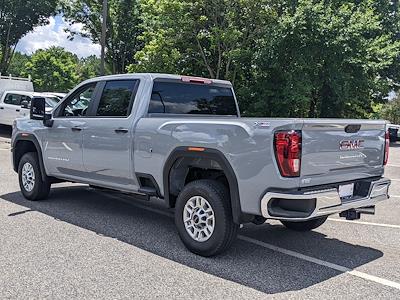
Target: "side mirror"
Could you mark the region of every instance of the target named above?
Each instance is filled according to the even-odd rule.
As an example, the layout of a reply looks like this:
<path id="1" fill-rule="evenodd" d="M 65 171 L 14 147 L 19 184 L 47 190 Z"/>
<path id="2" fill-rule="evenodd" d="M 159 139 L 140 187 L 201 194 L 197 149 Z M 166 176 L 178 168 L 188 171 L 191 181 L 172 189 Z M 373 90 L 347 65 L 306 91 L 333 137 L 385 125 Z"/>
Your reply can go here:
<path id="1" fill-rule="evenodd" d="M 21 108 L 29 109 L 29 102 L 27 100 L 23 100 L 21 103 Z"/>
<path id="2" fill-rule="evenodd" d="M 33 97 L 31 101 L 30 114 L 30 119 L 35 120 L 44 120 L 45 112 L 45 98 L 41 97 Z"/>
<path id="3" fill-rule="evenodd" d="M 45 98 L 41 97 L 33 97 L 31 101 L 30 114 L 30 119 L 35 120 L 41 120 L 43 121 L 43 125 L 47 127 L 52 127 L 53 123 L 52 114 L 48 113 L 46 113 Z"/>

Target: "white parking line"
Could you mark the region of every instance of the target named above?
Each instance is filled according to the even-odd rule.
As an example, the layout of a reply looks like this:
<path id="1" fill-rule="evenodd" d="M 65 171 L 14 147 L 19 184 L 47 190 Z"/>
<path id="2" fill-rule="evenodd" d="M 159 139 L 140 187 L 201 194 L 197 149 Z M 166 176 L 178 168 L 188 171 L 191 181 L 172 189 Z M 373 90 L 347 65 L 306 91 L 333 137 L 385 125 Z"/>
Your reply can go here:
<path id="1" fill-rule="evenodd" d="M 400 290 L 400 283 L 399 283 L 379 277 L 375 276 L 362 272 L 350 269 L 346 267 L 325 261 L 309 256 L 290 250 L 286 249 L 276 246 L 248 237 L 241 235 L 237 237 L 241 240 L 246 241 L 259 246 L 284 254 L 316 264 L 323 266 L 357 277 L 378 283 L 382 285 L 392 287 Z"/>
<path id="2" fill-rule="evenodd" d="M 392 167 L 400 167 L 400 165 L 398 164 L 387 164 L 387 166 Z"/>
<path id="3" fill-rule="evenodd" d="M 239 234 L 238 239 L 239 239 L 271 250 L 277 252 L 290 256 L 303 260 L 316 264 L 330 268 L 337 271 L 370 281 L 386 286 L 395 288 L 400 290 L 400 283 L 389 280 L 362 272 L 354 270 L 349 268 L 325 261 L 309 256 L 290 250 L 286 249 L 267 243 L 245 236 Z M 173 217 L 173 214 L 168 212 L 136 203 L 130 203 L 134 206 L 163 215 L 169 217 Z M 104 193 L 100 192 L 96 192 L 107 197 L 120 200 L 124 200 L 117 196 Z"/>
<path id="4" fill-rule="evenodd" d="M 389 179 L 392 181 L 400 181 L 400 179 Z"/>
<path id="5" fill-rule="evenodd" d="M 400 229 L 400 225 L 385 224 L 379 223 L 368 222 L 358 221 L 353 221 L 349 220 L 332 218 L 328 218 L 328 221 L 340 222 L 347 223 L 352 223 L 356 224 L 367 225 L 383 227 Z"/>

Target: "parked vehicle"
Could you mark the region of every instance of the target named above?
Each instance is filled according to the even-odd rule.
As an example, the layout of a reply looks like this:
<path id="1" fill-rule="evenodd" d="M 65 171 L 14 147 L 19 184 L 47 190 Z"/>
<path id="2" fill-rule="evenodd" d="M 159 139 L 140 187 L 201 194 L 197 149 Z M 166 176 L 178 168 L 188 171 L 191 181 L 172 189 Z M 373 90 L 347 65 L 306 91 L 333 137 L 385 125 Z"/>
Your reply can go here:
<path id="1" fill-rule="evenodd" d="M 67 95 L 66 93 L 54 92 L 44 92 L 41 94 L 45 94 L 50 96 L 54 96 L 60 99 L 61 100 Z"/>
<path id="2" fill-rule="evenodd" d="M 388 127 L 390 139 L 390 143 L 391 142 L 395 143 L 396 141 L 400 140 L 400 125 L 398 125 L 390 124 Z"/>
<path id="3" fill-rule="evenodd" d="M 259 224 L 268 219 L 280 220 L 287 228 L 302 231 L 312 230 L 323 224 L 329 215 L 337 213 L 348 219 L 358 219 L 362 213 L 373 213 L 375 203 L 388 198 L 389 179 L 383 177 L 384 165 L 388 162 L 389 138 L 384 121 L 328 119 L 241 118 L 231 83 L 227 81 L 165 74 L 128 74 L 96 78 L 83 82 L 55 107 L 51 114 L 45 112 L 43 98 L 32 99 L 31 119 L 17 119 L 13 125 L 12 142 L 13 166 L 19 177 L 20 188 L 24 197 L 30 200 L 40 200 L 47 197 L 52 183 L 62 181 L 80 182 L 107 189 L 120 191 L 148 199 L 152 197 L 163 199 L 167 207 L 175 208 L 175 222 L 181 239 L 188 249 L 200 255 L 211 256 L 223 252 L 233 243 L 241 224 L 249 222 Z"/>
<path id="4" fill-rule="evenodd" d="M 12 125 L 14 120 L 19 117 L 23 117 L 29 115 L 30 111 L 30 105 L 32 97 L 42 97 L 45 99 L 45 103 L 47 112 L 50 112 L 56 105 L 60 100 L 59 98 L 45 94 L 31 92 L 25 91 L 4 91 L 0 99 L 0 124 L 7 125 Z"/>

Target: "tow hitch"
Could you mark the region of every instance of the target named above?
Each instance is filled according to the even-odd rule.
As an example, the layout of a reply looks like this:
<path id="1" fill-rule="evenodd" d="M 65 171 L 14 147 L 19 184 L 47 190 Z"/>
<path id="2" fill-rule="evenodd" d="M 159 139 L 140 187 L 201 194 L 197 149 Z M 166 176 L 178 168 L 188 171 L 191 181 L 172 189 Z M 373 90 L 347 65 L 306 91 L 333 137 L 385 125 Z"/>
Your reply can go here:
<path id="1" fill-rule="evenodd" d="M 347 210 L 340 213 L 339 214 L 340 217 L 343 217 L 347 219 L 345 220 L 355 220 L 360 219 L 362 213 L 363 214 L 367 214 L 374 215 L 375 213 L 375 206 L 367 206 L 369 207 L 364 207 L 360 208 Z"/>

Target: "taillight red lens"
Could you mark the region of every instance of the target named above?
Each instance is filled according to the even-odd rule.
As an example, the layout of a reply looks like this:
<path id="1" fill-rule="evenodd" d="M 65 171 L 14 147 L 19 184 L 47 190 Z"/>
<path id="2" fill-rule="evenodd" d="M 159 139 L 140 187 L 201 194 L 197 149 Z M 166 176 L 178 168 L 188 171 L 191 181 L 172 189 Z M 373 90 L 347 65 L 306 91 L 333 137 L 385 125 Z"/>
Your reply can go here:
<path id="1" fill-rule="evenodd" d="M 388 161 L 389 155 L 390 138 L 390 136 L 389 131 L 386 131 L 385 136 L 385 147 L 384 158 L 383 165 L 386 165 Z"/>
<path id="2" fill-rule="evenodd" d="M 301 157 L 301 145 L 302 139 L 300 131 L 295 131 L 280 131 L 276 132 L 274 138 L 275 154 L 277 162 L 280 172 L 283 177 L 297 177 L 300 175 Z"/>

